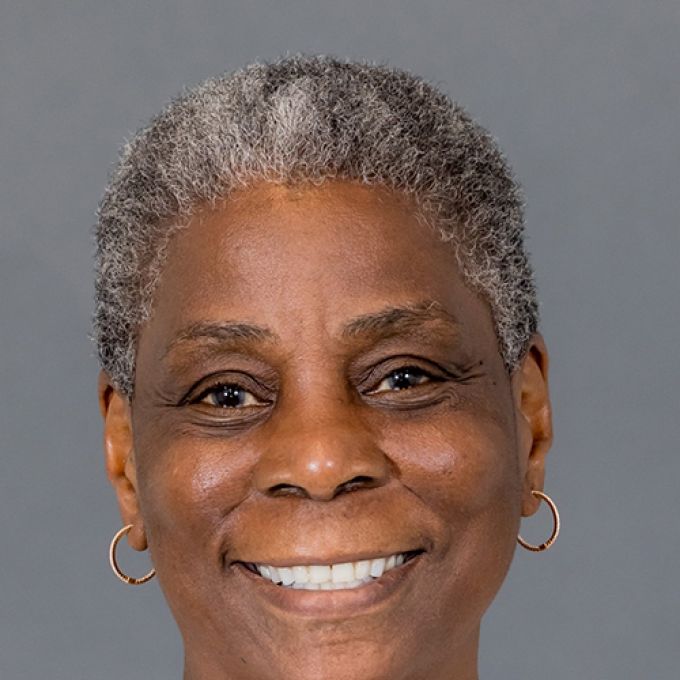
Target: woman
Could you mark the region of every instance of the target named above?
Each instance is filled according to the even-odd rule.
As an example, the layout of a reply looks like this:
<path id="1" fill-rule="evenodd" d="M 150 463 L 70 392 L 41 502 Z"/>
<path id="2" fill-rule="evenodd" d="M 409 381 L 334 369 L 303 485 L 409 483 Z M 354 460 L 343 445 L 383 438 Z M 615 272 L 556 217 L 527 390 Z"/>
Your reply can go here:
<path id="1" fill-rule="evenodd" d="M 102 202 L 99 221 L 96 332 L 102 369 L 98 394 L 105 422 L 106 468 L 118 498 L 123 525 L 111 545 L 112 567 L 125 582 L 137 584 L 157 575 L 186 645 L 184 680 L 311 679 L 476 679 L 480 620 L 501 585 L 513 555 L 521 517 L 535 513 L 542 498 L 545 457 L 552 439 L 545 344 L 537 330 L 537 307 L 531 270 L 523 247 L 521 199 L 510 171 L 488 134 L 442 94 L 411 74 L 383 67 L 299 55 L 208 81 L 173 102 L 127 146 Z M 154 568 L 145 578 L 130 578 L 117 566 L 116 551 L 123 534 L 135 550 L 149 549 Z"/>

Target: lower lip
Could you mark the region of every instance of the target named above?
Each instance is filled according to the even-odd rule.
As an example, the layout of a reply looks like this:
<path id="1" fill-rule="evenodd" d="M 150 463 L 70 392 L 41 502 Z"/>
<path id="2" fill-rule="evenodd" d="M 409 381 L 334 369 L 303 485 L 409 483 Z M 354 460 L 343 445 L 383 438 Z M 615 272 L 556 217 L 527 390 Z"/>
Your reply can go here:
<path id="1" fill-rule="evenodd" d="M 243 564 L 237 563 L 232 566 L 240 578 L 245 578 L 249 584 L 256 587 L 256 595 L 266 600 L 279 609 L 299 615 L 326 619 L 343 618 L 365 614 L 369 609 L 379 606 L 407 587 L 413 573 L 418 567 L 421 561 L 422 553 L 402 565 L 393 568 L 375 580 L 358 587 L 338 590 L 307 590 L 290 588 L 278 585 L 246 568 Z"/>

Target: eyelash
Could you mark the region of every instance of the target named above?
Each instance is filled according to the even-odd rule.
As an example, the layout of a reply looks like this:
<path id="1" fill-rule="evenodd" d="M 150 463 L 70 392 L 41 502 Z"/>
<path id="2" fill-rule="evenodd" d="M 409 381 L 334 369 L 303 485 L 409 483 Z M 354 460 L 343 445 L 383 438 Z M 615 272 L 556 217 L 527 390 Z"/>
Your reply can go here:
<path id="1" fill-rule="evenodd" d="M 203 390 L 195 397 L 188 399 L 186 403 L 195 404 L 203 404 L 214 408 L 228 410 L 240 410 L 245 408 L 265 406 L 271 403 L 266 400 L 262 400 L 254 395 L 252 390 L 246 388 L 244 385 L 237 382 L 224 380 L 217 382 Z M 225 392 L 228 390 L 237 391 L 253 397 L 260 403 L 256 404 L 247 404 L 238 407 L 230 406 L 221 406 L 218 404 L 210 404 L 205 401 L 212 395 L 216 395 L 220 392 Z"/>
<path id="2" fill-rule="evenodd" d="M 441 381 L 441 378 L 418 366 L 414 365 L 404 365 L 392 370 L 381 378 L 376 387 L 366 392 L 366 394 L 373 395 L 394 392 L 399 392 L 412 390 L 421 385 Z M 378 390 L 378 387 L 384 382 L 397 374 L 410 375 L 415 375 L 419 377 L 425 377 L 427 380 L 423 382 L 419 382 L 415 385 L 409 387 L 384 390 Z"/>
<path id="3" fill-rule="evenodd" d="M 254 396 L 252 391 L 237 382 L 231 382 L 223 380 L 212 385 L 201 391 L 198 396 L 187 399 L 185 403 L 196 404 L 203 404 L 214 408 L 228 410 L 241 410 L 247 408 L 266 406 L 272 403 Z M 443 379 L 416 365 L 408 364 L 391 370 L 387 373 L 377 382 L 377 386 L 364 393 L 371 396 L 382 394 L 409 391 L 414 389 L 421 385 L 442 381 Z M 228 389 L 242 392 L 253 397 L 261 403 L 255 404 L 247 404 L 240 406 L 223 406 L 213 403 L 207 403 L 205 400 L 221 391 L 224 392 Z M 379 385 L 398 374 L 415 375 L 425 380 L 409 387 L 382 390 L 378 390 Z"/>

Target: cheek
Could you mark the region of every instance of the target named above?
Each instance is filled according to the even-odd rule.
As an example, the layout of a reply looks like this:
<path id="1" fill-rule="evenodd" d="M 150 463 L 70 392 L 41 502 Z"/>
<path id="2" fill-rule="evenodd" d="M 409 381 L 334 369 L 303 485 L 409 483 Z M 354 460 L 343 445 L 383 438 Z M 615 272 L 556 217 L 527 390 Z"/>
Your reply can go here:
<path id="1" fill-rule="evenodd" d="M 396 431 L 391 444 L 385 444 L 391 449 L 401 471 L 404 484 L 410 487 L 443 517 L 450 519 L 474 517 L 494 505 L 497 499 L 507 501 L 519 496 L 519 474 L 516 463 L 515 444 L 511 429 L 493 417 L 481 417 L 477 414 L 455 413 L 429 423 L 422 428 L 403 427 Z"/>
<path id="2" fill-rule="evenodd" d="M 432 580 L 438 588 L 423 595 L 436 620 L 443 621 L 453 637 L 471 622 L 478 622 L 492 601 L 505 577 L 514 553 L 521 499 L 521 488 L 515 452 L 515 439 L 508 420 L 491 415 L 469 414 L 460 411 L 428 424 L 424 429 L 405 427 L 391 438 L 393 455 L 399 466 L 402 483 L 416 495 L 431 518 L 435 539 L 431 560 Z M 458 617 L 450 617 L 450 611 L 458 611 Z"/>
<path id="3" fill-rule="evenodd" d="M 151 551 L 156 561 L 163 560 L 171 569 L 180 552 L 183 564 L 195 554 L 198 568 L 220 568 L 221 545 L 225 515 L 247 498 L 251 485 L 251 473 L 256 455 L 248 446 L 233 439 L 226 442 L 223 437 L 190 435 L 165 424 L 162 433 L 155 433 L 152 428 L 135 438 L 135 448 L 138 459 L 138 478 L 140 501 Z M 200 551 L 191 547 L 201 545 L 200 554 L 205 555 L 206 549 L 215 559 L 211 565 L 198 557 Z"/>

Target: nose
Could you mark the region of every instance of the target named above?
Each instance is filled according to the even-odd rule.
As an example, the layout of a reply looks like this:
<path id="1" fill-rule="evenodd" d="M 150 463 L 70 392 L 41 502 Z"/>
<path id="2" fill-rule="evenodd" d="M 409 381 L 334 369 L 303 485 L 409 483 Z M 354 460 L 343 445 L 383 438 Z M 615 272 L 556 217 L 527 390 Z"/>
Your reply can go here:
<path id="1" fill-rule="evenodd" d="M 382 486 L 388 482 L 392 468 L 390 461 L 378 446 L 367 425 L 352 414 L 346 412 L 339 414 L 292 419 L 273 428 L 268 444 L 255 469 L 254 482 L 260 492 L 270 496 L 295 496 L 322 501 L 328 501 L 343 493 Z"/>

